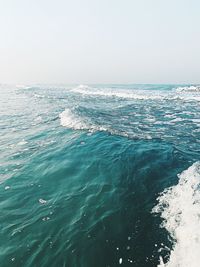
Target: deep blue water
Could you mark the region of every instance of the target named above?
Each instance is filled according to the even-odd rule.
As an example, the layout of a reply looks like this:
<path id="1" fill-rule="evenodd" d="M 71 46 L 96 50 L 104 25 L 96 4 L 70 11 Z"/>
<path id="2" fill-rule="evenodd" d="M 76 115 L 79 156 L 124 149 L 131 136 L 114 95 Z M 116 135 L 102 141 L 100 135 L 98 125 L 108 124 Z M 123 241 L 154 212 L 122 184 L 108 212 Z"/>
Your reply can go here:
<path id="1" fill-rule="evenodd" d="M 134 85 L 50 86 L 12 86 L 1 85 L 0 90 L 0 202 L 0 266 L 47 267 L 61 266 L 74 267 L 108 267 L 123 266 L 148 267 L 159 266 L 182 267 L 199 267 L 198 256 L 200 248 L 200 196 L 199 191 L 200 183 L 200 89 L 194 86 L 166 85 Z"/>

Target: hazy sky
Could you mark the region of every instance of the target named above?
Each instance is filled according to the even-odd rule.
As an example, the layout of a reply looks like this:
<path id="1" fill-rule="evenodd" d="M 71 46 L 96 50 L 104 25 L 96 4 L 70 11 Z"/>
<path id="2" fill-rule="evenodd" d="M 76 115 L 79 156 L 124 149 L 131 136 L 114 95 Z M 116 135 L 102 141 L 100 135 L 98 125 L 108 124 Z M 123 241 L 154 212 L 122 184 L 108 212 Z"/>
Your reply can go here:
<path id="1" fill-rule="evenodd" d="M 200 83 L 200 0 L 195 0 L 70 0 L 0 0 L 0 83 Z"/>

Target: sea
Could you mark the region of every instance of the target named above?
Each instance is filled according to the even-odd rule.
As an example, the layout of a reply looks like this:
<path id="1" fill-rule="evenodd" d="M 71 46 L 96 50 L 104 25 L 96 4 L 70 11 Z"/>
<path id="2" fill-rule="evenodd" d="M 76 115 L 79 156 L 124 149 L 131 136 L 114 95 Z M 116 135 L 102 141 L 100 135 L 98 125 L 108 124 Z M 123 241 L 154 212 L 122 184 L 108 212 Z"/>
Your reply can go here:
<path id="1" fill-rule="evenodd" d="M 196 85 L 121 84 L 73 85 L 10 85 L 0 84 L 0 267 L 7 267 L 139 267 L 200 267 L 200 91 L 200 87 Z"/>

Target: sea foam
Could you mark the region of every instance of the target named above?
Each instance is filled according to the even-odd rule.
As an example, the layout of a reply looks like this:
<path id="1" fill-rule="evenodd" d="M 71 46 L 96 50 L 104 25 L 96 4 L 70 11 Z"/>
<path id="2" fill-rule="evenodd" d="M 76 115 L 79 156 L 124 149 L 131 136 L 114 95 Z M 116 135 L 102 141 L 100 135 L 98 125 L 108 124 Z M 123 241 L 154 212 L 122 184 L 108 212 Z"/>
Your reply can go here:
<path id="1" fill-rule="evenodd" d="M 69 109 L 65 109 L 64 111 L 59 114 L 60 120 L 60 124 L 64 127 L 71 129 L 78 130 L 88 130 L 89 132 L 102 131 L 107 131 L 110 130 L 105 127 L 100 125 L 96 125 L 92 123 L 88 117 L 87 118 L 82 116 L 77 115 L 76 113 Z"/>
<path id="2" fill-rule="evenodd" d="M 162 218 L 164 219 L 162 226 L 168 231 L 171 237 L 174 242 L 171 252 L 169 260 L 165 265 L 161 257 L 159 267 L 199 267 L 200 238 L 200 190 L 200 162 L 196 162 L 190 167 L 179 175 L 178 174 L 179 180 L 178 184 L 167 189 L 158 197 L 158 204 L 153 210 L 154 213 L 160 213 Z"/>
<path id="3" fill-rule="evenodd" d="M 77 130 L 85 129 L 89 129 L 91 127 L 85 123 L 83 118 L 81 118 L 77 115 L 73 114 L 71 110 L 67 109 L 64 110 L 64 111 L 59 114 L 60 120 L 60 124 L 65 127 Z"/>
<path id="4" fill-rule="evenodd" d="M 139 90 L 131 88 L 127 89 L 113 88 L 96 88 L 90 87 L 86 85 L 79 85 L 79 86 L 69 91 L 83 95 L 89 96 L 104 97 L 108 97 L 125 99 L 134 100 L 171 100 L 192 101 L 200 101 L 200 88 L 199 86 L 181 87 L 176 88 L 175 90 L 169 93 L 162 91 L 158 90 L 149 92 L 148 90 Z"/>
<path id="5" fill-rule="evenodd" d="M 179 87 L 175 90 L 178 92 L 200 92 L 200 86 L 186 86 L 182 87 Z"/>
<path id="6" fill-rule="evenodd" d="M 148 92 L 144 92 L 132 89 L 122 89 L 124 90 L 117 88 L 119 89 L 105 88 L 92 88 L 86 85 L 81 85 L 77 87 L 71 90 L 71 91 L 84 95 L 95 96 L 108 97 L 112 97 L 128 99 L 146 100 L 148 99 L 152 100 L 161 99 L 164 97 L 158 94 L 148 94 Z"/>

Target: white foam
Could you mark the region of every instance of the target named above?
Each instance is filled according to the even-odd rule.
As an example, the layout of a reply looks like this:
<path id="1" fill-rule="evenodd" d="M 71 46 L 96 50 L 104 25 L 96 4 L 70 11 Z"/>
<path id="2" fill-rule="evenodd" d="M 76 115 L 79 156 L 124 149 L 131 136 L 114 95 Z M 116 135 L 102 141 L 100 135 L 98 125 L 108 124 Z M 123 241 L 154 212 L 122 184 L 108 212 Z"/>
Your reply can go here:
<path id="1" fill-rule="evenodd" d="M 179 117 L 176 117 L 169 122 L 171 122 L 175 123 L 173 122 L 180 122 L 185 120 Z"/>
<path id="2" fill-rule="evenodd" d="M 73 113 L 69 109 L 65 109 L 62 113 L 59 114 L 60 120 L 60 124 L 65 127 L 77 130 L 84 129 L 88 129 L 90 128 L 89 125 L 86 124 L 83 119 Z"/>
<path id="3" fill-rule="evenodd" d="M 192 119 L 193 122 L 198 124 L 199 122 L 200 124 L 200 119 L 194 118 L 196 119 Z"/>
<path id="4" fill-rule="evenodd" d="M 88 86 L 86 85 L 82 85 L 82 84 L 78 86 L 75 88 L 71 90 L 75 91 L 83 90 L 92 89 Z"/>
<path id="5" fill-rule="evenodd" d="M 102 131 L 108 131 L 110 130 L 101 125 L 96 125 L 91 122 L 89 118 L 83 117 L 83 116 L 81 117 L 74 113 L 70 110 L 69 109 L 65 109 L 62 113 L 59 114 L 60 119 L 60 123 L 61 125 L 70 129 L 79 130 L 88 130 L 89 132 Z"/>
<path id="6" fill-rule="evenodd" d="M 179 92 L 200 92 L 200 86 L 183 86 L 185 87 L 180 87 L 176 88 L 176 91 Z"/>
<path id="7" fill-rule="evenodd" d="M 94 96 L 107 97 L 113 97 L 125 99 L 146 100 L 172 100 L 193 101 L 200 101 L 200 86 L 179 87 L 175 90 L 169 93 L 166 92 L 161 90 L 154 91 L 154 92 L 146 90 L 138 90 L 131 88 L 127 89 L 113 88 L 93 88 L 86 85 L 81 85 L 73 89 L 70 90 L 73 92 L 78 93 L 82 95 Z"/>
<path id="8" fill-rule="evenodd" d="M 96 96 L 109 97 L 115 97 L 119 98 L 132 99 L 144 100 L 151 99 L 149 100 L 163 99 L 163 96 L 158 94 L 148 94 L 147 91 L 145 92 L 140 91 L 131 89 L 129 90 L 112 89 L 108 88 L 90 88 L 89 86 L 83 85 L 81 85 L 77 87 L 71 90 L 71 91 L 84 95 Z"/>
<path id="9" fill-rule="evenodd" d="M 47 201 L 41 198 L 41 199 L 38 200 L 40 204 L 46 204 L 47 202 Z"/>
<path id="10" fill-rule="evenodd" d="M 180 100 L 191 101 L 200 101 L 200 95 L 186 95 L 178 98 L 182 99 Z"/>
<path id="11" fill-rule="evenodd" d="M 28 142 L 23 139 L 23 140 L 18 143 L 17 144 L 17 145 L 22 146 L 28 143 Z"/>
<path id="12" fill-rule="evenodd" d="M 174 241 L 174 244 L 171 252 L 169 261 L 165 264 L 164 263 L 162 257 L 160 257 L 160 267 L 199 267 L 200 239 L 200 169 L 200 162 L 196 162 L 190 167 L 179 175 L 179 183 L 176 185 L 165 190 L 162 194 L 158 199 L 159 203 L 153 210 L 154 213 L 160 213 L 162 218 L 164 219 L 162 226 L 167 230 Z"/>
<path id="13" fill-rule="evenodd" d="M 186 101 L 200 101 L 200 86 L 187 86 L 183 87 L 180 87 L 176 88 L 175 93 L 176 91 L 177 97 L 178 99 Z"/>
<path id="14" fill-rule="evenodd" d="M 5 186 L 5 190 L 11 189 L 10 188 L 10 186 Z"/>

